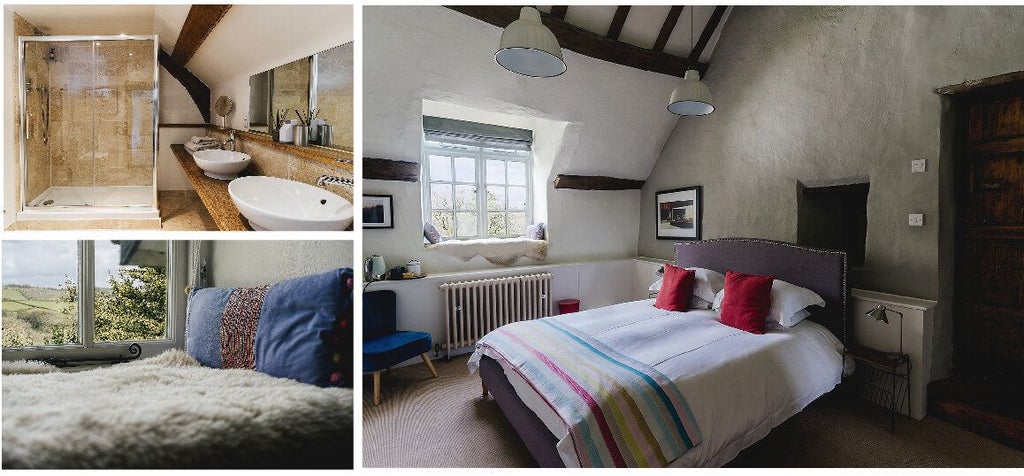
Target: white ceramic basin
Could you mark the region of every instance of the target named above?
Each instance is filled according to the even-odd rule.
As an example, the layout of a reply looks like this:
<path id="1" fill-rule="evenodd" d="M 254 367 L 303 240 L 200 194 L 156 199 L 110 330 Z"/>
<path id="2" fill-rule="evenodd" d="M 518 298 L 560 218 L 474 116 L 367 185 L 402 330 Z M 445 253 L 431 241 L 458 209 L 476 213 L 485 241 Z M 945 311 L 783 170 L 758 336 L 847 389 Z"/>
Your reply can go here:
<path id="1" fill-rule="evenodd" d="M 249 155 L 244 153 L 233 151 L 213 149 L 209 150 L 196 151 L 193 155 L 194 160 L 199 167 L 204 170 L 205 175 L 220 180 L 232 180 L 236 178 L 238 173 L 247 167 L 251 159 Z"/>
<path id="2" fill-rule="evenodd" d="M 300 230 L 327 231 L 346 230 L 352 223 L 354 210 L 352 203 L 340 196 L 315 186 L 281 178 L 262 176 L 249 176 L 232 180 L 228 187 L 230 196 L 241 214 L 247 218 L 254 230 Z"/>

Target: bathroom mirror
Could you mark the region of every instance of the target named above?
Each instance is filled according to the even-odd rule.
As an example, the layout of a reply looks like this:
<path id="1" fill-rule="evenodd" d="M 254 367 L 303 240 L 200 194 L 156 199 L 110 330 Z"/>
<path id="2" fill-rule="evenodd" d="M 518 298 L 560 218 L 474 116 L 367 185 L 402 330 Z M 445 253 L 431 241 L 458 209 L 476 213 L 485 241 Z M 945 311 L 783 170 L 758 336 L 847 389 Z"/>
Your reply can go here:
<path id="1" fill-rule="evenodd" d="M 353 42 L 344 44 L 254 75 L 250 76 L 249 131 L 273 135 L 280 114 L 282 120 L 297 120 L 296 109 L 305 116 L 311 111 L 316 111 L 316 124 L 326 124 L 328 128 L 315 127 L 310 136 L 309 144 L 351 150 L 353 143 Z M 321 137 L 319 131 L 329 129 L 329 137 Z"/>

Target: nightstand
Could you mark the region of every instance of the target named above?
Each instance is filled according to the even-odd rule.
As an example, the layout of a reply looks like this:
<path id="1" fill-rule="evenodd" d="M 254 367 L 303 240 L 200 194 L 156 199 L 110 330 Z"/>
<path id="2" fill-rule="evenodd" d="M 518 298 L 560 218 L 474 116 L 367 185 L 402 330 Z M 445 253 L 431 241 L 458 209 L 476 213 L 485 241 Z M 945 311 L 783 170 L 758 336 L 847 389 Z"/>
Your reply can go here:
<path id="1" fill-rule="evenodd" d="M 901 394 L 905 395 L 905 399 L 907 414 L 910 415 L 910 394 L 909 377 L 911 370 L 910 355 L 897 353 L 889 353 L 855 344 L 846 347 L 845 353 L 857 361 L 858 368 L 853 375 L 861 374 L 860 381 L 863 385 L 863 390 L 871 401 L 888 406 L 891 413 L 891 432 L 895 433 L 895 420 L 897 415 L 902 407 Z"/>

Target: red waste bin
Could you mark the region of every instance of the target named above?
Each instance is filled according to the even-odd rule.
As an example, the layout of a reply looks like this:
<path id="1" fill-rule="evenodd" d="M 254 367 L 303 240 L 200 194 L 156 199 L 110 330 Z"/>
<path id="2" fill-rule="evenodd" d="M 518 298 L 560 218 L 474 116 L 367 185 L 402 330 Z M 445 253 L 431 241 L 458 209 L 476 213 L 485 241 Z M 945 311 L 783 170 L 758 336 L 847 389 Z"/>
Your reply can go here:
<path id="1" fill-rule="evenodd" d="M 565 299 L 557 302 L 559 309 L 559 314 L 564 314 L 569 313 L 578 312 L 580 308 L 579 307 L 580 301 L 577 299 Z"/>

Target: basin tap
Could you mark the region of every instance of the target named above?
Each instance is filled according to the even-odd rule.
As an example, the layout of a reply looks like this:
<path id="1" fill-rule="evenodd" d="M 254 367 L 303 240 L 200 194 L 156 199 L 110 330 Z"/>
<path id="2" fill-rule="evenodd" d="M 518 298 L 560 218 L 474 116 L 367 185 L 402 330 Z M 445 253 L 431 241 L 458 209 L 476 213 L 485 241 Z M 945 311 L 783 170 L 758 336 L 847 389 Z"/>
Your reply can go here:
<path id="1" fill-rule="evenodd" d="M 234 152 L 234 129 L 230 129 L 232 130 L 227 131 L 227 140 L 225 140 L 223 144 L 220 145 L 220 148 L 227 150 L 231 150 L 231 152 Z M 227 143 L 231 143 L 231 148 L 227 148 Z"/>
<path id="2" fill-rule="evenodd" d="M 317 178 L 316 185 L 322 187 L 326 184 L 332 184 L 353 187 L 354 183 L 352 179 L 349 179 L 335 176 L 327 175 L 322 175 Z"/>

